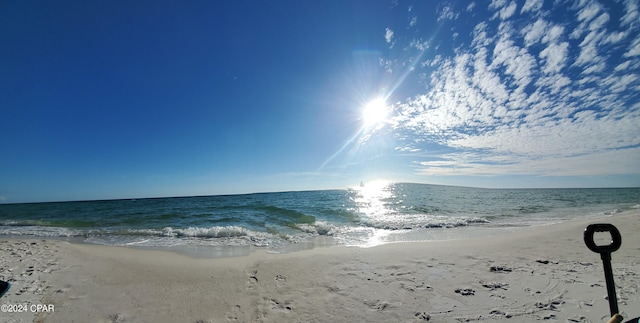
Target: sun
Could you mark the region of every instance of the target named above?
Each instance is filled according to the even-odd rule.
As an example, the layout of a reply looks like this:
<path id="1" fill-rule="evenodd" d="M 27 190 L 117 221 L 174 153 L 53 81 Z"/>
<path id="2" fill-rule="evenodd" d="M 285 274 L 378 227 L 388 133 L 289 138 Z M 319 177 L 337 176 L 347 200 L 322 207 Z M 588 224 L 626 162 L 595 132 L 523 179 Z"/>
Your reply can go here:
<path id="1" fill-rule="evenodd" d="M 362 115 L 363 123 L 365 127 L 374 127 L 380 124 L 386 120 L 388 114 L 388 110 L 386 102 L 383 98 L 377 98 L 368 102 L 364 107 L 362 111 Z"/>

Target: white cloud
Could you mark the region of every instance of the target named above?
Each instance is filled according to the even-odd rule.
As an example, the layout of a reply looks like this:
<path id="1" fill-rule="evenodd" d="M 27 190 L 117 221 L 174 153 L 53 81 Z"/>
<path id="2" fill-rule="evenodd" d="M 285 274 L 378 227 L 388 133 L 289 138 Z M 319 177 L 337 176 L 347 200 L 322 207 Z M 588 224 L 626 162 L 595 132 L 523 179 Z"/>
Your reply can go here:
<path id="1" fill-rule="evenodd" d="M 411 41 L 409 45 L 411 48 L 415 48 L 421 51 L 424 51 L 428 49 L 429 48 L 429 44 L 428 41 L 425 41 L 421 39 L 415 39 Z"/>
<path id="2" fill-rule="evenodd" d="M 548 25 L 546 21 L 542 19 L 538 19 L 536 22 L 531 25 L 526 26 L 522 31 L 524 35 L 525 45 L 530 46 L 535 43 L 541 40 L 546 31 Z"/>
<path id="3" fill-rule="evenodd" d="M 507 0 L 492 0 L 489 6 L 490 9 L 499 9 L 505 6 L 507 2 Z"/>
<path id="4" fill-rule="evenodd" d="M 528 53 L 527 50 L 516 45 L 514 41 L 510 38 L 508 34 L 504 34 L 495 45 L 493 59 L 491 65 L 493 69 L 500 65 L 505 66 L 505 74 L 513 77 L 513 84 L 517 86 L 515 90 L 517 92 L 522 92 L 527 85 L 531 82 L 531 73 L 536 64 L 535 58 Z"/>
<path id="5" fill-rule="evenodd" d="M 414 27 L 417 23 L 417 18 L 415 15 L 413 18 L 412 16 L 409 22 L 409 26 L 411 27 Z"/>
<path id="6" fill-rule="evenodd" d="M 542 41 L 546 43 L 553 42 L 557 42 L 561 37 L 564 32 L 564 27 L 557 25 L 552 25 L 548 30 L 546 34 L 543 38 Z"/>
<path id="7" fill-rule="evenodd" d="M 499 17 L 501 20 L 505 20 L 511 17 L 515 13 L 517 8 L 517 4 L 513 1 L 508 4 L 506 0 L 493 0 L 489 6 L 490 9 L 495 9 L 497 10 L 491 19 L 495 19 Z"/>
<path id="8" fill-rule="evenodd" d="M 545 60 L 545 65 L 542 72 L 549 73 L 558 73 L 565 67 L 568 53 L 568 48 L 569 44 L 566 42 L 560 44 L 552 43 L 546 48 L 540 52 L 540 57 Z"/>
<path id="9" fill-rule="evenodd" d="M 628 74 L 620 76 L 613 75 L 606 78 L 602 80 L 601 84 L 605 86 L 609 86 L 611 91 L 612 92 L 617 93 L 622 92 L 626 90 L 633 84 L 638 80 L 638 76 L 635 74 Z"/>
<path id="10" fill-rule="evenodd" d="M 618 43 L 628 36 L 628 33 L 626 32 L 612 32 L 606 37 L 605 42 L 606 43 Z"/>
<path id="11" fill-rule="evenodd" d="M 475 6 L 476 8 L 476 4 L 475 2 L 471 2 L 466 8 L 466 11 L 469 12 L 473 10 L 474 10 Z"/>
<path id="12" fill-rule="evenodd" d="M 556 156 L 551 159 L 544 158 L 536 159 L 511 157 L 507 156 L 501 159 L 489 154 L 472 156 L 465 154 L 459 155 L 450 153 L 447 160 L 421 162 L 417 174 L 428 176 L 466 176 L 489 175 L 532 175 L 555 176 L 590 176 L 595 174 L 602 175 L 614 175 L 634 173 L 640 172 L 640 168 L 636 162 L 640 157 L 640 149 L 604 151 L 588 155 L 566 156 Z M 610 160 L 618 160 L 617 167 L 611 167 Z"/>
<path id="13" fill-rule="evenodd" d="M 598 50 L 604 44 L 619 41 L 620 34 L 614 31 L 610 32 L 605 28 L 610 19 L 609 15 L 602 7 L 599 3 L 592 2 L 584 7 L 580 10 L 578 18 L 581 22 L 579 26 L 576 30 L 580 30 L 580 33 L 572 32 L 571 37 L 575 39 L 580 39 L 581 35 L 586 34 L 580 43 L 580 53 L 573 65 L 579 67 L 583 68 L 582 74 L 590 74 L 603 71 L 606 67 L 606 56 L 601 55 L 601 51 L 604 55 L 605 50 Z"/>
<path id="14" fill-rule="evenodd" d="M 521 10 L 521 13 L 525 13 L 530 11 L 535 12 L 539 11 L 542 7 L 544 1 L 542 0 L 526 0 L 526 1 Z"/>
<path id="15" fill-rule="evenodd" d="M 577 18 L 579 22 L 576 26 L 571 34 L 571 38 L 579 38 L 583 34 L 589 30 L 588 25 L 594 18 L 598 16 L 603 9 L 601 5 L 594 1 L 587 2 L 583 3 L 582 2 L 582 6 L 578 12 L 578 16 Z"/>
<path id="16" fill-rule="evenodd" d="M 590 63 L 597 62 L 599 59 L 596 43 L 592 41 L 585 40 L 580 44 L 581 50 L 580 54 L 573 65 L 579 66 L 583 66 Z"/>
<path id="17" fill-rule="evenodd" d="M 589 29 L 592 30 L 602 28 L 608 22 L 610 18 L 609 14 L 605 12 L 600 15 L 589 24 Z"/>
<path id="18" fill-rule="evenodd" d="M 418 173 L 430 175 L 471 175 L 528 174 L 560 176 L 640 173 L 640 104 L 638 100 L 640 89 L 640 25 L 627 20 L 628 12 L 621 19 L 620 28 L 610 27 L 611 17 L 604 7 L 595 1 L 585 0 L 576 5 L 565 3 L 568 17 L 574 17 L 575 21 L 553 20 L 552 15 L 542 12 L 542 1 L 526 1 L 520 12 L 534 18 L 529 24 L 515 16 L 516 4 L 505 0 L 493 0 L 489 6 L 492 17 L 501 17 L 499 21 L 481 21 L 475 24 L 470 42 L 460 46 L 450 55 L 438 55 L 424 61 L 421 67 L 430 69 L 424 91 L 397 106 L 392 129 L 399 144 L 397 150 L 409 155 L 415 154 Z M 418 155 L 426 142 L 449 148 L 446 154 Z M 637 11 L 637 6 L 627 1 L 625 5 Z M 414 39 L 412 47 L 423 42 Z M 632 39 L 628 35 L 639 35 Z"/>
<path id="19" fill-rule="evenodd" d="M 601 72 L 606 68 L 606 66 L 605 62 L 601 61 L 597 62 L 593 63 L 595 64 L 590 65 L 582 70 L 582 74 L 592 74 L 596 73 Z"/>
<path id="20" fill-rule="evenodd" d="M 578 16 L 578 20 L 583 22 L 587 22 L 591 20 L 597 16 L 601 11 L 602 8 L 600 4 L 596 2 L 589 2 L 589 4 L 587 5 L 579 11 Z"/>
<path id="21" fill-rule="evenodd" d="M 510 18 L 516 11 L 517 7 L 517 5 L 516 3 L 512 1 L 508 6 L 501 9 L 500 12 L 500 18 L 503 20 Z"/>
<path id="22" fill-rule="evenodd" d="M 615 71 L 618 72 L 624 71 L 630 67 L 631 63 L 630 61 L 626 61 L 622 63 L 615 67 Z"/>
<path id="23" fill-rule="evenodd" d="M 639 18 L 640 20 L 640 15 L 637 0 L 626 0 L 625 3 L 625 11 L 624 9 L 625 14 L 621 19 L 621 25 L 624 26 L 629 26 L 634 23 L 636 23 L 637 25 Z"/>
<path id="24" fill-rule="evenodd" d="M 438 16 L 437 21 L 448 20 L 454 20 L 458 18 L 459 17 L 459 13 L 454 12 L 452 8 L 449 6 L 444 6 L 440 13 L 439 18 Z"/>
<path id="25" fill-rule="evenodd" d="M 630 57 L 639 56 L 640 54 L 640 35 L 638 35 L 629 46 L 629 50 L 622 56 L 626 57 Z"/>
<path id="26" fill-rule="evenodd" d="M 394 33 L 390 28 L 386 28 L 385 35 L 385 39 L 387 43 L 390 43 L 392 41 Z"/>

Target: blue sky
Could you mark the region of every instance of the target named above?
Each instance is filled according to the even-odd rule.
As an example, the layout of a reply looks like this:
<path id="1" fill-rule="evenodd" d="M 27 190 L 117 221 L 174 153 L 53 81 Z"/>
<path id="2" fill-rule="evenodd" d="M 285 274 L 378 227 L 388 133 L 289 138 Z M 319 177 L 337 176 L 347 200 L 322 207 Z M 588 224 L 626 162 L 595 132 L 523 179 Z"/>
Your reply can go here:
<path id="1" fill-rule="evenodd" d="M 485 187 L 585 187 L 640 186 L 640 17 L 637 1 L 546 0 L 506 1 L 467 1 L 133 1 L 21 1 L 3 2 L 0 6 L 0 202 L 16 202 L 221 194 L 310 189 L 341 188 L 376 179 Z M 383 119 L 371 122 L 362 114 L 369 101 L 384 98 Z"/>

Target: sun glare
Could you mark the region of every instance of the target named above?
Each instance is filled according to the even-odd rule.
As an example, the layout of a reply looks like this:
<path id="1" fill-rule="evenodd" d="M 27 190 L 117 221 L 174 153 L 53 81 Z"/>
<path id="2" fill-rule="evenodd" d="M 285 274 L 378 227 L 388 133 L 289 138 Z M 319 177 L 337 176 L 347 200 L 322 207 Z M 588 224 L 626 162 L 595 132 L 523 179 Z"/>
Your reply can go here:
<path id="1" fill-rule="evenodd" d="M 382 98 L 376 98 L 367 103 L 364 107 L 362 112 L 363 114 L 363 122 L 365 126 L 370 127 L 376 126 L 384 121 L 387 117 L 388 111 L 385 100 Z"/>

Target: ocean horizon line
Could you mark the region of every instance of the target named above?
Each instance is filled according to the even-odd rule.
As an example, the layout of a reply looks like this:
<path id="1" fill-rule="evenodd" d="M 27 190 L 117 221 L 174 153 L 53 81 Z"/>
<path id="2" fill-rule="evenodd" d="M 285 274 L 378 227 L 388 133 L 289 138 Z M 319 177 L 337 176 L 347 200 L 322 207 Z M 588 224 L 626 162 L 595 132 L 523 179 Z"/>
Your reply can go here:
<path id="1" fill-rule="evenodd" d="M 266 191 L 218 193 L 210 194 L 183 195 L 165 196 L 133 197 L 111 198 L 79 199 L 32 201 L 22 202 L 0 201 L 0 205 L 19 204 L 35 204 L 58 203 L 98 202 L 114 201 L 168 199 L 191 198 L 237 196 L 265 194 L 274 194 L 304 192 L 338 191 L 352 189 L 356 189 L 360 187 L 357 183 L 353 185 L 339 188 L 299 189 Z M 491 187 L 442 184 L 403 181 L 381 180 L 372 180 L 365 183 L 380 182 L 385 182 L 389 184 L 407 184 L 424 185 L 442 187 L 465 188 L 473 189 L 494 190 L 561 190 L 566 189 L 568 190 L 575 189 L 638 189 L 640 186 L 602 186 L 580 187 L 576 186 L 556 187 Z"/>

